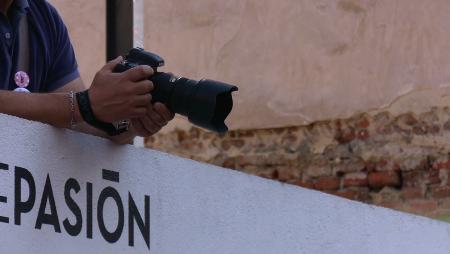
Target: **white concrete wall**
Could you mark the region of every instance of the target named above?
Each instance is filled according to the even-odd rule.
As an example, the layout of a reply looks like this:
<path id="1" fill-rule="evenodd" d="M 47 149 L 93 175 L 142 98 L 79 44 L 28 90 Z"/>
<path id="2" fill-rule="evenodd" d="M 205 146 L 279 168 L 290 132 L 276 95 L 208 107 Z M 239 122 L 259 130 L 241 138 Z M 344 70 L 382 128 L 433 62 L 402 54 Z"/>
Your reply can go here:
<path id="1" fill-rule="evenodd" d="M 7 196 L 7 203 L 0 203 L 0 216 L 9 216 L 10 223 L 0 223 L 0 253 L 106 253 L 217 254 L 244 253 L 248 254 L 323 253 L 450 253 L 450 225 L 445 223 L 346 200 L 314 191 L 300 188 L 180 158 L 159 152 L 126 146 L 117 146 L 105 140 L 3 115 L 0 115 L 0 162 L 10 165 L 8 171 L 0 170 L 0 196 Z M 126 205 L 127 193 L 131 193 L 139 208 L 143 209 L 143 195 L 151 195 L 151 249 L 147 249 L 141 235 L 136 231 L 136 247 L 128 247 L 127 229 L 117 243 L 107 243 L 100 235 L 95 214 L 99 194 L 105 186 L 112 186 L 118 191 Z M 70 237 L 62 227 L 62 233 L 56 233 L 53 226 L 43 225 L 41 231 L 34 228 L 47 173 L 51 179 L 60 223 L 66 218 L 73 223 L 75 218 L 68 209 L 63 196 L 64 182 L 72 176 L 81 184 L 80 193 L 71 193 L 81 209 L 83 218 L 83 227 L 80 236 Z M 22 215 L 21 226 L 14 225 L 14 166 L 24 167 L 32 173 L 36 184 L 36 203 L 31 211 Z M 94 204 L 93 239 L 86 239 L 86 182 L 92 182 Z M 117 209 L 110 198 L 105 205 L 106 228 L 113 230 L 116 225 Z M 117 170 L 120 174 L 120 184 L 102 180 L 102 169 Z M 22 200 L 28 196 L 27 185 L 23 184 Z M 47 203 L 46 213 L 51 213 Z M 125 219 L 125 228 L 129 225 Z"/>

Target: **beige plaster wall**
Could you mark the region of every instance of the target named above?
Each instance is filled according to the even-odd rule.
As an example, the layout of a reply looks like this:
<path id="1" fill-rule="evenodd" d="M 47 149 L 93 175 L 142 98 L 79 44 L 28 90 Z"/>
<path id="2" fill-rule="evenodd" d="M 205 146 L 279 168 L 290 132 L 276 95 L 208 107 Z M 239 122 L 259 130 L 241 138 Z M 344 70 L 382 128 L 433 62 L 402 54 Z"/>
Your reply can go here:
<path id="1" fill-rule="evenodd" d="M 446 0 L 290 0 L 172 0 L 145 1 L 145 45 L 147 49 L 158 53 L 166 59 L 167 66 L 166 70 L 194 78 L 206 77 L 236 84 L 241 88 L 235 97 L 235 107 L 229 122 L 232 129 L 263 128 L 305 124 L 320 120 L 347 117 L 359 112 L 369 112 L 387 109 L 396 113 L 408 111 L 428 111 L 430 105 L 448 105 L 446 94 L 450 78 L 450 25 L 449 20 L 450 2 Z"/>
<path id="2" fill-rule="evenodd" d="M 90 85 L 95 74 L 105 63 L 106 55 L 106 47 L 105 43 L 106 31 L 106 17 L 105 15 L 106 1 L 100 0 L 79 0 L 75 1 L 67 0 L 50 0 L 49 2 L 55 6 L 64 20 L 70 34 L 71 40 L 74 46 L 80 72 L 83 79 L 87 85 Z"/>

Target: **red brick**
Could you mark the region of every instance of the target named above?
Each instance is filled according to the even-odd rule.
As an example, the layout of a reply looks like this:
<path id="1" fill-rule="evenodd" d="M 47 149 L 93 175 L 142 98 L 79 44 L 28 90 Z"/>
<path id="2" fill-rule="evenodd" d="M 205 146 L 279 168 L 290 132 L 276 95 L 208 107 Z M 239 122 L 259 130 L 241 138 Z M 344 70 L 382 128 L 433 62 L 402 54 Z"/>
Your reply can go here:
<path id="1" fill-rule="evenodd" d="M 230 141 L 227 140 L 223 140 L 221 143 L 221 148 L 226 151 L 228 151 L 231 147 Z"/>
<path id="2" fill-rule="evenodd" d="M 237 156 L 235 161 L 236 163 L 236 167 L 241 169 L 252 165 L 251 157 L 246 156 L 242 155 L 238 155 L 240 156 Z"/>
<path id="3" fill-rule="evenodd" d="M 368 172 L 375 171 L 376 167 L 376 163 L 372 161 L 369 161 L 365 162 L 365 167 Z"/>
<path id="4" fill-rule="evenodd" d="M 300 129 L 301 131 L 301 127 L 297 126 L 293 126 L 289 127 L 285 127 L 285 130 L 288 131 L 286 132 L 291 134 L 294 133 L 299 132 Z"/>
<path id="5" fill-rule="evenodd" d="M 177 138 L 179 142 L 182 142 L 188 139 L 188 135 L 185 131 L 181 131 L 181 130 L 177 132 Z"/>
<path id="6" fill-rule="evenodd" d="M 438 205 L 438 204 L 436 200 L 412 200 L 408 202 L 407 203 L 412 211 L 422 213 L 431 212 L 437 209 Z"/>
<path id="7" fill-rule="evenodd" d="M 235 139 L 231 141 L 232 145 L 238 148 L 242 148 L 245 144 L 244 140 L 240 139 Z"/>
<path id="8" fill-rule="evenodd" d="M 227 168 L 234 169 L 236 164 L 236 162 L 235 158 L 230 158 L 226 159 L 222 164 L 222 167 Z"/>
<path id="9" fill-rule="evenodd" d="M 357 135 L 356 135 L 358 139 L 363 140 L 367 140 L 369 137 L 370 136 L 368 130 L 365 129 L 357 131 Z"/>
<path id="10" fill-rule="evenodd" d="M 357 123 L 356 127 L 366 129 L 364 128 L 368 128 L 370 125 L 370 121 L 365 117 L 364 117 Z"/>
<path id="11" fill-rule="evenodd" d="M 370 199 L 369 193 L 367 189 L 363 190 L 350 190 L 346 189 L 348 190 L 327 191 L 327 193 L 338 196 L 344 198 L 352 200 L 356 200 L 366 202 Z"/>
<path id="12" fill-rule="evenodd" d="M 408 187 L 420 187 L 424 182 L 425 184 L 425 179 L 424 172 L 422 171 L 417 170 L 413 171 L 409 171 L 403 172 L 402 173 L 403 186 Z"/>
<path id="13" fill-rule="evenodd" d="M 393 133 L 393 131 L 394 131 L 392 126 L 388 125 L 389 126 L 381 126 L 378 128 L 377 128 L 376 132 L 381 135 L 389 135 Z"/>
<path id="14" fill-rule="evenodd" d="M 318 190 L 335 190 L 339 189 L 340 185 L 340 179 L 336 177 L 321 177 L 317 179 L 314 184 L 314 188 Z"/>
<path id="15" fill-rule="evenodd" d="M 411 135 L 412 130 L 411 132 L 411 130 L 398 125 L 394 125 L 394 130 L 399 133 L 402 134 L 407 135 Z"/>
<path id="16" fill-rule="evenodd" d="M 437 184 L 441 183 L 441 180 L 439 174 L 439 170 L 430 170 L 426 175 L 427 177 L 427 181 L 425 181 L 429 184 Z"/>
<path id="17" fill-rule="evenodd" d="M 411 126 L 417 124 L 418 122 L 418 121 L 415 116 L 411 113 L 407 113 L 407 114 L 400 115 L 398 118 L 399 121 Z"/>
<path id="18" fill-rule="evenodd" d="M 246 130 L 241 130 L 239 131 L 238 132 L 238 137 L 244 138 L 248 138 L 256 136 L 255 135 L 254 131 Z"/>
<path id="19" fill-rule="evenodd" d="M 440 169 L 450 169 L 450 159 L 449 159 L 445 161 L 437 161 L 433 163 L 432 168 L 435 169 L 439 170 Z"/>
<path id="20" fill-rule="evenodd" d="M 359 172 L 361 173 L 353 173 L 347 174 L 345 175 L 343 183 L 344 187 L 350 187 L 354 186 L 355 187 L 364 187 L 368 185 L 367 173 Z"/>
<path id="21" fill-rule="evenodd" d="M 231 138 L 236 138 L 238 134 L 237 131 L 229 131 L 229 132 L 225 134 L 227 136 Z"/>
<path id="22" fill-rule="evenodd" d="M 277 175 L 278 180 L 283 181 L 287 181 L 296 178 L 297 176 L 296 172 L 292 169 L 288 168 L 285 168 L 281 169 L 276 169 Z"/>
<path id="23" fill-rule="evenodd" d="M 368 179 L 366 178 L 364 179 L 344 179 L 344 187 L 363 187 L 368 186 Z"/>
<path id="24" fill-rule="evenodd" d="M 285 132 L 287 130 L 284 128 L 276 128 L 272 130 L 275 134 L 279 135 Z"/>
<path id="25" fill-rule="evenodd" d="M 342 128 L 342 121 L 339 119 L 338 118 L 335 122 L 335 128 L 339 130 Z"/>
<path id="26" fill-rule="evenodd" d="M 450 131 L 450 120 L 448 121 L 444 124 L 444 129 L 448 131 Z"/>
<path id="27" fill-rule="evenodd" d="M 264 178 L 271 179 L 275 179 L 279 176 L 277 176 L 277 172 L 275 171 L 261 171 L 263 172 L 258 172 L 257 175 Z"/>
<path id="28" fill-rule="evenodd" d="M 293 184 L 304 188 L 313 189 L 314 187 L 314 183 L 312 181 L 308 181 L 299 180 L 291 182 Z"/>
<path id="29" fill-rule="evenodd" d="M 384 171 L 382 172 L 370 172 L 368 176 L 368 180 L 369 184 L 370 187 L 378 189 L 386 186 L 395 187 L 399 187 L 401 183 L 399 173 L 396 171 Z"/>
<path id="30" fill-rule="evenodd" d="M 442 202 L 440 206 L 440 208 L 446 209 L 450 209 L 450 199 L 446 199 L 441 201 Z"/>
<path id="31" fill-rule="evenodd" d="M 189 130 L 189 134 L 192 139 L 198 139 L 200 136 L 200 129 L 196 128 L 197 127 L 193 127 Z"/>
<path id="32" fill-rule="evenodd" d="M 382 168 L 388 165 L 388 161 L 386 160 L 382 159 L 376 163 L 376 167 L 378 168 Z"/>
<path id="33" fill-rule="evenodd" d="M 344 144 L 349 143 L 354 140 L 356 135 L 354 130 L 339 130 L 336 135 L 335 138 L 339 143 Z"/>
<path id="34" fill-rule="evenodd" d="M 438 134 L 440 131 L 440 127 L 437 125 L 433 125 L 428 127 L 428 132 L 432 134 Z"/>
<path id="35" fill-rule="evenodd" d="M 450 171 L 448 170 L 444 170 L 448 172 L 446 173 L 447 175 L 447 185 L 449 185 L 450 187 Z"/>
<path id="36" fill-rule="evenodd" d="M 403 204 L 398 202 L 392 201 L 386 201 L 382 202 L 376 205 L 391 209 L 400 210 L 400 211 L 404 210 L 403 208 Z"/>
<path id="37" fill-rule="evenodd" d="M 450 197 L 450 187 L 446 186 L 439 186 L 437 187 L 432 187 L 431 190 L 432 196 L 435 198 L 443 198 Z"/>
<path id="38" fill-rule="evenodd" d="M 400 194 L 403 199 L 408 199 L 406 200 L 413 199 L 417 199 L 424 198 L 424 192 L 422 188 L 418 187 L 404 187 L 401 191 L 401 193 Z"/>
<path id="39" fill-rule="evenodd" d="M 284 136 L 283 135 L 282 142 L 283 143 L 291 143 L 296 142 L 298 138 L 296 138 L 298 137 L 292 134 L 288 134 Z"/>
<path id="40" fill-rule="evenodd" d="M 413 129 L 413 133 L 417 135 L 426 135 L 428 130 L 427 127 L 428 126 L 414 126 Z"/>
<path id="41" fill-rule="evenodd" d="M 356 191 L 348 190 L 340 190 L 338 191 L 331 191 L 327 192 L 327 193 L 344 198 L 354 200 L 356 200 L 358 196 L 358 193 Z"/>

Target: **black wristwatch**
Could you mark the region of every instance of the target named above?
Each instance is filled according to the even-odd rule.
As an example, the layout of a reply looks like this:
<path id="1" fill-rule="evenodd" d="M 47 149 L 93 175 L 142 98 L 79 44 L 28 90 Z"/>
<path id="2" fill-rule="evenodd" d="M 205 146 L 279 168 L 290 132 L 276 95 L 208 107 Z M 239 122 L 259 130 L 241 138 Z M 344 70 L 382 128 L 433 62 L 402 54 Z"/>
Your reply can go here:
<path id="1" fill-rule="evenodd" d="M 115 123 L 108 123 L 98 120 L 95 116 L 92 109 L 90 101 L 89 96 L 88 90 L 76 93 L 76 97 L 80 113 L 85 122 L 94 127 L 107 133 L 108 135 L 113 136 L 119 135 L 127 131 L 129 126 L 129 120 L 125 120 Z"/>

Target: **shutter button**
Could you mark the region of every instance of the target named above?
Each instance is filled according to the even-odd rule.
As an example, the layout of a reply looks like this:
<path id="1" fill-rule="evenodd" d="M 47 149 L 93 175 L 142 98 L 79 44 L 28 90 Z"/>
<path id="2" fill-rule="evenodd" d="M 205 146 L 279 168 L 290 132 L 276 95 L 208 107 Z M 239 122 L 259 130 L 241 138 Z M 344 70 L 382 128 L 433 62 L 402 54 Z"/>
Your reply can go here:
<path id="1" fill-rule="evenodd" d="M 5 37 L 6 39 L 10 39 L 11 37 L 10 33 L 6 32 L 8 33 L 5 33 Z"/>

